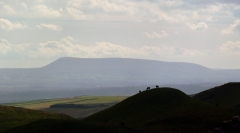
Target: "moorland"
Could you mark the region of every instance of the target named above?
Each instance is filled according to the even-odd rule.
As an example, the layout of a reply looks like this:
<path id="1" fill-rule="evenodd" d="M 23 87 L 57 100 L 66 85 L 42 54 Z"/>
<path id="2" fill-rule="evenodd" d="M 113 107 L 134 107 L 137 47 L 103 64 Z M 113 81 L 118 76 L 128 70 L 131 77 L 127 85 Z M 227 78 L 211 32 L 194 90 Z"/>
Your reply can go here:
<path id="1" fill-rule="evenodd" d="M 36 110 L 41 110 L 46 112 L 61 113 L 68 115 L 74 118 L 81 119 L 92 114 L 100 111 L 110 107 L 123 100 L 128 97 L 126 96 L 80 96 L 76 97 L 59 98 L 53 99 L 44 99 L 40 100 L 28 101 L 16 103 L 9 103 L 3 104 L 1 105 L 18 107 L 29 109 Z M 83 105 L 88 107 L 90 108 L 78 107 L 68 107 L 67 105 Z M 64 106 L 57 106 L 56 108 L 56 105 L 61 105 L 64 104 Z"/>
<path id="2" fill-rule="evenodd" d="M 17 107 L 7 106 L 0 106 L 1 114 L 1 132 L 18 133 L 63 132 L 105 132 L 126 133 L 149 132 L 153 133 L 157 132 L 168 133 L 200 133 L 209 131 L 217 127 L 222 127 L 222 122 L 230 119 L 234 116 L 239 115 L 240 111 L 239 110 L 240 98 L 237 96 L 240 95 L 240 83 L 227 83 L 190 96 L 177 89 L 165 87 L 163 88 L 154 88 L 140 92 L 126 98 L 121 99 L 115 104 L 103 110 L 93 114 L 81 120 L 75 119 L 64 114 L 48 113 L 43 111 L 26 109 Z M 240 132 L 237 128 L 235 132 Z M 108 102 L 103 102 L 100 104 L 107 103 Z"/>

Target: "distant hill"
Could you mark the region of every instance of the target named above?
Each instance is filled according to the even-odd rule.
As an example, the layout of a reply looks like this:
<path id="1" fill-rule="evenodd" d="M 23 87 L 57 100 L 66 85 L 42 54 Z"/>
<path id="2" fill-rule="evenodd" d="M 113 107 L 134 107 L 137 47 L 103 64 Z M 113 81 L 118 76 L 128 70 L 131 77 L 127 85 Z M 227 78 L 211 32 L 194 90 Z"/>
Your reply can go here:
<path id="1" fill-rule="evenodd" d="M 34 90 L 44 88 L 58 89 L 75 88 L 107 87 L 139 86 L 139 85 L 184 84 L 189 84 L 220 83 L 239 81 L 240 79 L 240 70 L 214 70 L 195 64 L 191 63 L 173 62 L 165 62 L 161 61 L 137 59 L 117 58 L 75 58 L 65 57 L 57 60 L 44 67 L 39 68 L 21 69 L 0 69 L 0 79 L 1 89 L 6 89 L 17 88 L 26 89 L 28 88 Z"/>
<path id="2" fill-rule="evenodd" d="M 178 90 L 170 88 L 159 88 L 142 92 L 135 95 L 126 99 L 118 104 L 110 108 L 95 114 L 83 120 L 83 122 L 90 123 L 104 124 L 114 126 L 125 126 L 129 128 L 135 129 L 147 132 L 156 132 L 167 133 L 171 132 L 178 133 L 182 132 L 187 133 L 202 133 L 208 130 L 213 128 L 219 124 L 224 120 L 232 117 L 235 114 L 225 108 L 221 108 L 217 107 L 211 105 L 194 99 L 188 96 L 182 92 Z"/>
<path id="3" fill-rule="evenodd" d="M 178 62 L 167 62 L 152 60 L 117 58 L 75 58 L 65 57 L 57 60 L 44 67 L 38 68 L 14 69 L 0 69 L 0 103 L 18 102 L 21 101 L 42 99 L 66 97 L 85 95 L 133 95 L 140 89 L 142 90 L 149 86 L 151 88 L 156 86 L 177 88 L 188 94 L 194 94 L 199 92 L 227 82 L 233 82 L 240 81 L 240 70 L 213 70 L 197 64 Z"/>
<path id="4" fill-rule="evenodd" d="M 178 84 L 201 83 L 205 83 L 233 81 L 238 81 L 240 72 L 240 70 L 214 70 L 204 67 L 200 65 L 191 63 L 175 62 L 167 62 L 152 60 L 137 59 L 119 58 L 76 58 L 64 57 L 66 58 L 61 58 L 54 62 L 40 69 L 43 73 L 45 71 L 53 76 L 56 75 L 67 78 L 73 82 L 76 80 L 81 83 L 81 85 L 85 87 L 94 86 L 119 86 L 140 85 L 144 85 L 148 84 L 152 85 L 159 84 Z M 69 76 L 65 76 L 64 74 L 70 74 Z"/>
<path id="5" fill-rule="evenodd" d="M 219 86 L 213 88 L 199 93 L 194 96 L 193 98 L 206 102 L 210 103 L 214 105 L 226 107 L 232 107 L 239 108 L 240 110 L 240 82 L 236 82 L 234 83 L 229 83 Z"/>
<path id="6" fill-rule="evenodd" d="M 7 106 L 0 106 L 0 133 L 1 133 L 9 129 L 10 129 L 28 124 L 35 121 L 47 119 L 58 120 L 72 120 L 74 119 L 66 115 L 60 114 L 48 113 L 41 111 L 32 110 L 15 107 Z"/>

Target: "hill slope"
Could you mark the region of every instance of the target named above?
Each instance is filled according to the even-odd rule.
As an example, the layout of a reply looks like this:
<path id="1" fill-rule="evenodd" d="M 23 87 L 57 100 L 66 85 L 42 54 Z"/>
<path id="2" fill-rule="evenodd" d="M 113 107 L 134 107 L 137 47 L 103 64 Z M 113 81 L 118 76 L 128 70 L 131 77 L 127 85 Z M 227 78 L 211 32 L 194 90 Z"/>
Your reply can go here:
<path id="1" fill-rule="evenodd" d="M 59 120 L 49 120 L 47 119 L 34 122 L 18 127 L 11 129 L 5 133 L 28 133 L 53 132 L 57 132 L 62 133 L 66 132 L 73 133 L 81 132 L 85 133 L 94 132 L 103 133 L 107 132 L 116 133 L 142 133 L 146 132 L 157 133 L 159 132 L 164 133 L 200 133 L 205 132 L 221 125 L 222 121 L 230 118 L 236 114 L 232 111 L 226 108 L 217 107 L 210 104 L 199 101 L 192 98 L 188 96 L 182 92 L 176 89 L 168 88 L 160 88 L 156 89 L 153 89 L 139 93 L 133 96 L 126 99 L 112 107 L 79 121 L 69 119 Z"/>
<path id="2" fill-rule="evenodd" d="M 219 86 L 213 88 L 199 93 L 194 96 L 193 98 L 206 102 L 210 103 L 214 105 L 229 107 L 236 107 L 240 109 L 240 83 L 236 83 L 238 82 L 234 83 L 229 83 Z"/>
<path id="3" fill-rule="evenodd" d="M 117 126 L 121 123 L 128 127 L 140 130 L 147 132 L 159 132 L 166 133 L 168 132 L 201 133 L 213 128 L 223 120 L 230 118 L 235 114 L 226 109 L 222 108 L 218 108 L 209 104 L 198 101 L 193 99 L 182 92 L 178 90 L 170 88 L 161 88 L 157 89 L 154 89 L 147 91 L 142 92 L 126 99 L 120 103 L 110 108 L 95 114 L 83 120 L 84 122 L 91 123 L 114 125 Z"/>
<path id="4" fill-rule="evenodd" d="M 139 133 L 139 132 L 126 129 L 124 129 L 116 127 L 103 125 L 89 124 L 83 123 L 79 121 L 75 120 L 38 120 L 40 121 L 33 122 L 31 123 L 20 127 L 14 128 L 3 133 Z"/>
<path id="5" fill-rule="evenodd" d="M 63 120 L 72 120 L 72 118 L 66 115 L 60 114 L 47 113 L 42 111 L 38 111 L 26 109 L 14 107 L 6 106 L 0 106 L 0 132 L 6 131 L 6 130 L 17 127 L 25 125 L 30 123 L 36 121 L 44 119 L 48 119 Z"/>

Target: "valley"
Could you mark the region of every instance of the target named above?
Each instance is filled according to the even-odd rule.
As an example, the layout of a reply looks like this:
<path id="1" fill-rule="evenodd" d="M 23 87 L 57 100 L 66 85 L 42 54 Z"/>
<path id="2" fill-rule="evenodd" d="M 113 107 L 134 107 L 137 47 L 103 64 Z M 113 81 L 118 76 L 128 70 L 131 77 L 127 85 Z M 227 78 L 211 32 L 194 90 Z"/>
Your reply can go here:
<path id="1" fill-rule="evenodd" d="M 95 109 L 89 106 L 96 106 L 95 111 L 97 111 L 80 120 L 74 119 L 63 119 L 59 120 L 50 118 L 51 119 L 37 119 L 34 121 L 19 126 L 15 126 L 6 132 L 16 132 L 23 133 L 56 131 L 61 133 L 68 132 L 74 133 L 79 131 L 84 132 L 111 132 L 116 133 L 120 132 L 124 133 L 147 132 L 178 133 L 182 132 L 187 133 L 199 133 L 206 132 L 215 128 L 216 127 L 221 127 L 224 120 L 232 119 L 232 117 L 240 114 L 239 110 L 237 106 L 240 102 L 236 97 L 231 97 L 232 94 L 236 95 L 240 95 L 239 86 L 240 83 L 228 83 L 202 92 L 190 97 L 178 89 L 170 88 L 154 88 L 140 92 L 128 97 L 113 97 L 88 96 L 60 99 L 44 100 L 21 103 L 16 103 L 11 105 L 38 109 L 42 107 L 46 107 L 51 105 L 78 105 L 78 107 L 84 107 L 85 109 Z M 220 98 L 226 103 L 224 104 L 218 100 L 219 106 L 216 106 L 215 102 L 210 101 L 216 101 Z M 50 109 L 60 109 L 60 110 L 69 109 L 74 110 L 74 108 L 70 108 L 66 106 L 66 108 L 47 108 Z M 99 105 L 107 107 L 102 110 L 97 110 L 100 106 Z M 82 112 L 75 106 L 76 112 Z M 226 130 L 226 129 L 221 129 L 228 133 L 233 133 Z M 207 101 L 210 97 L 215 100 Z M 214 89 L 214 95 L 210 94 Z M 223 90 L 225 95 L 221 95 Z M 106 106 L 111 103 L 113 105 Z M 85 112 L 92 112 L 88 110 Z M 237 131 L 239 129 L 233 129 Z M 38 104 L 38 106 L 33 106 Z M 67 126 L 60 126 L 65 125 Z"/>
<path id="2" fill-rule="evenodd" d="M 120 102 L 126 98 L 128 97 L 126 96 L 81 96 L 77 97 L 60 98 L 56 99 L 49 99 L 30 101 L 17 103 L 13 103 L 3 104 L 1 105 L 19 107 L 29 109 L 37 110 L 41 110 L 47 112 L 59 113 L 68 115 L 74 118 L 81 119 L 88 116 L 92 114 L 100 111 L 110 107 Z M 86 105 L 93 106 L 90 108 L 53 108 L 49 107 L 52 105 L 56 105 L 58 104 L 69 104 L 82 105 Z M 97 106 L 99 105 L 105 105 L 103 106 Z"/>

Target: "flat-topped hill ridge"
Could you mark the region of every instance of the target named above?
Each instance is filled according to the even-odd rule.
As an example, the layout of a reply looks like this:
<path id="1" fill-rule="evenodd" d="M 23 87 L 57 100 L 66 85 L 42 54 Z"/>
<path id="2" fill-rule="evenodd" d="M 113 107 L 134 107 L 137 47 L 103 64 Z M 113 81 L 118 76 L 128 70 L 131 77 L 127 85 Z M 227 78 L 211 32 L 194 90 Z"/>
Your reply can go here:
<path id="1" fill-rule="evenodd" d="M 139 85 L 172 84 L 178 84 L 201 83 L 221 83 L 240 80 L 240 70 L 215 70 L 196 64 L 192 63 L 180 62 L 168 62 L 152 60 L 137 59 L 119 58 L 79 58 L 65 57 L 57 60 L 45 66 L 40 68 L 10 69 L 0 69 L 0 83 L 7 88 L 19 88 L 23 86 L 26 88 L 35 88 L 31 86 L 37 86 L 41 88 L 45 86 L 51 87 L 55 89 L 73 87 L 71 88 L 82 87 L 102 87 L 125 86 Z M 4 89 L 3 87 L 0 89 Z"/>
<path id="2" fill-rule="evenodd" d="M 229 107 L 233 107 L 238 108 L 240 109 L 240 82 L 234 82 L 230 83 L 224 84 L 223 85 L 212 88 L 213 89 L 206 90 L 195 95 L 194 96 L 193 98 L 196 99 L 209 103 L 210 103 L 217 106 Z"/>

